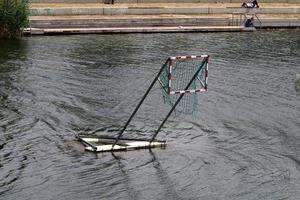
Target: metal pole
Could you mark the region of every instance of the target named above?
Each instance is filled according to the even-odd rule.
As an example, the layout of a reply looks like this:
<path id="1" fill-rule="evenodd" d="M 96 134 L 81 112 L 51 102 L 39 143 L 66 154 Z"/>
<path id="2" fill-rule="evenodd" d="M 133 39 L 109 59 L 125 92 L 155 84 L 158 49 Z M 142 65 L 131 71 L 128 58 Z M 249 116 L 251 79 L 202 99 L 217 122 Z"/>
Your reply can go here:
<path id="1" fill-rule="evenodd" d="M 97 147 L 92 144 L 88 142 L 87 142 L 81 138 L 80 137 L 80 136 L 76 134 L 75 136 L 78 140 L 79 141 L 82 143 L 83 143 L 89 146 L 94 150 L 92 151 L 97 151 Z"/>
<path id="2" fill-rule="evenodd" d="M 168 58 L 167 60 L 164 65 L 163 65 L 158 73 L 154 79 L 144 95 L 135 109 L 128 120 L 127 121 L 123 128 L 116 139 L 112 146 L 112 150 L 113 148 L 117 143 L 123 134 L 127 127 L 138 110 L 147 96 L 157 80 L 162 72 L 165 66 L 169 60 Z"/>
<path id="3" fill-rule="evenodd" d="M 153 136 L 150 141 L 151 144 L 155 139 L 155 138 L 158 134 L 161 129 L 169 117 L 175 109 L 178 104 L 185 94 L 186 93 L 182 93 L 175 103 L 174 105 L 165 118 L 158 128 Z M 207 57 L 206 57 L 204 61 L 203 61 L 201 65 L 192 78 L 184 90 L 188 90 L 188 89 L 193 82 L 204 65 L 204 64 L 208 62 L 208 60 L 209 56 Z"/>

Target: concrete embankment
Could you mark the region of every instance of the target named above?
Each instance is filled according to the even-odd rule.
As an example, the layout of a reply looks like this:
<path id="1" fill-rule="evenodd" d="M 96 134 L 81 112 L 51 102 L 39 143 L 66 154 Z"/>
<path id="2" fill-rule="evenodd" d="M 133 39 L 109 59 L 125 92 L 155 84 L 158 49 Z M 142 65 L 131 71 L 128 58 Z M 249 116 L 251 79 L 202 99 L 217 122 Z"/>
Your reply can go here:
<path id="1" fill-rule="evenodd" d="M 135 27 L 137 28 L 131 27 L 126 27 L 122 28 L 118 27 L 112 28 L 64 28 L 52 29 L 54 28 L 46 29 L 38 29 L 34 28 L 30 30 L 31 29 L 26 29 L 24 33 L 28 35 L 28 34 L 35 35 L 46 35 L 69 34 L 102 34 L 125 33 L 159 33 L 190 32 L 238 32 L 247 31 L 251 32 L 256 30 L 253 28 L 245 28 L 241 26 L 230 26 L 221 27 L 223 26 L 213 27 L 203 27 L 193 26 L 191 27 Z"/>
<path id="2" fill-rule="evenodd" d="M 300 27 L 300 3 L 262 4 L 260 8 L 250 9 L 241 8 L 239 3 L 173 3 L 119 4 L 110 5 L 97 3 L 34 3 L 31 6 L 31 13 L 30 22 L 32 34 L 52 34 L 91 33 L 104 33 L 153 32 L 174 32 L 209 31 L 249 31 L 249 29 L 244 29 L 243 24 L 246 19 L 255 15 L 255 26 L 263 28 L 276 27 L 285 28 L 296 27 Z"/>
<path id="3" fill-rule="evenodd" d="M 235 31 L 253 31 L 256 29 L 250 28 L 245 28 L 239 25 L 231 25 L 227 17 L 218 16 L 220 17 L 197 16 L 184 16 L 180 15 L 166 16 L 143 16 L 133 15 L 127 16 L 121 15 L 123 16 L 111 16 L 107 17 L 99 16 L 74 16 L 70 18 L 70 16 L 62 16 L 58 18 L 57 16 L 32 17 L 31 22 L 31 34 L 68 34 L 91 33 L 146 33 L 169 32 L 214 32 Z"/>
<path id="4" fill-rule="evenodd" d="M 274 4 L 276 5 L 268 4 L 261 4 L 260 8 L 249 9 L 241 8 L 240 4 L 228 4 L 221 4 L 217 3 L 213 4 L 168 4 L 133 4 L 134 5 L 126 4 L 118 4 L 114 5 L 98 4 L 87 3 L 83 4 L 32 4 L 31 11 L 31 15 L 148 15 L 171 14 L 187 14 L 191 15 L 196 14 L 208 14 L 212 15 L 217 14 L 230 14 L 236 12 L 242 13 L 251 12 L 258 14 L 300 14 L 300 4 Z"/>
<path id="5" fill-rule="evenodd" d="M 128 3 L 132 4 L 136 3 L 136 4 L 140 3 L 144 4 L 151 3 L 178 3 L 182 4 L 191 3 L 218 3 L 239 3 L 246 2 L 243 0 L 194 0 L 114 0 L 115 3 L 122 4 Z M 108 2 L 107 3 L 111 2 L 111 0 L 28 0 L 32 3 L 104 3 Z M 300 0 L 259 0 L 260 3 L 274 3 L 272 4 L 279 3 L 300 3 Z"/>

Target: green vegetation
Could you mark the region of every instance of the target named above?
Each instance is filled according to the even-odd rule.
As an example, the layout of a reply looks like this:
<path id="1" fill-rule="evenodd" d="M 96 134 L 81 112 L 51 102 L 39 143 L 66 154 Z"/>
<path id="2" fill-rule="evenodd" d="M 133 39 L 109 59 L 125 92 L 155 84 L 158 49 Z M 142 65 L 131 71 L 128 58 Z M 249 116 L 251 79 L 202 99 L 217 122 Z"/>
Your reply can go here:
<path id="1" fill-rule="evenodd" d="M 16 38 L 21 36 L 23 28 L 27 25 L 28 21 L 29 11 L 29 6 L 27 0 L 0 0 L 0 38 Z"/>

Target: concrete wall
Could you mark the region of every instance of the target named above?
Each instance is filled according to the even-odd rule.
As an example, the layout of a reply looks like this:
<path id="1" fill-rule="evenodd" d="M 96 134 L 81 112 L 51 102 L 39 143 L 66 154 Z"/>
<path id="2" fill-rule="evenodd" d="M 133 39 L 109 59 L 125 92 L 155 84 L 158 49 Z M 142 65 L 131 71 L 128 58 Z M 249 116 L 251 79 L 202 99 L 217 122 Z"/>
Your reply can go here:
<path id="1" fill-rule="evenodd" d="M 142 19 L 138 18 L 124 19 L 85 19 L 76 18 L 72 19 L 34 19 L 30 20 L 30 27 L 34 28 L 51 29 L 58 29 L 81 28 L 86 28 L 90 29 L 95 28 L 104 28 L 108 29 L 115 28 L 127 28 L 131 27 L 136 28 L 154 27 L 158 28 L 159 27 L 163 28 L 172 27 L 210 27 L 239 26 L 243 26 L 243 21 L 232 21 L 231 18 L 153 18 L 146 18 Z M 267 19 L 261 19 L 261 24 L 255 19 L 254 25 L 259 28 L 277 28 L 300 27 L 300 19 L 278 19 L 274 18 L 270 19 L 266 18 Z"/>
<path id="2" fill-rule="evenodd" d="M 125 14 L 129 15 L 150 14 L 150 15 L 157 14 L 224 14 L 241 13 L 245 13 L 246 9 L 244 8 L 209 8 L 205 7 L 191 8 L 182 8 L 178 7 L 172 8 L 150 8 L 126 7 L 96 7 L 94 8 L 41 8 L 31 9 L 31 15 L 81 15 L 83 14 L 88 15 L 92 15 L 96 14 L 101 15 L 119 15 Z M 300 14 L 300 7 L 287 7 L 285 8 L 260 8 L 248 11 L 250 13 L 265 14 Z"/>
<path id="3" fill-rule="evenodd" d="M 35 19 L 30 20 L 31 27 L 36 28 L 64 28 L 62 29 L 71 28 L 127 28 L 131 27 L 135 28 L 140 27 L 163 27 L 194 26 L 203 26 L 208 27 L 227 26 L 232 25 L 239 26 L 243 25 L 243 21 L 232 21 L 231 18 L 147 18 L 139 19 L 141 18 L 123 19 L 79 19 L 48 19 L 41 20 L 41 19 L 33 20 Z M 273 27 L 300 27 L 300 19 L 278 19 L 274 18 L 270 19 L 266 18 L 261 20 L 262 24 L 255 20 L 255 26 L 264 28 Z"/>
<path id="4" fill-rule="evenodd" d="M 219 2 L 228 3 L 236 3 L 249 2 L 252 0 L 115 0 L 115 3 L 215 3 Z M 105 0 L 29 0 L 30 2 L 35 3 L 55 3 L 53 2 L 62 3 L 104 3 Z M 259 3 L 300 3 L 300 0 L 259 0 Z"/>
<path id="5" fill-rule="evenodd" d="M 230 23 L 230 19 L 226 18 L 152 18 L 144 18 L 142 19 L 138 18 L 133 19 L 66 19 L 44 20 L 31 20 L 31 27 L 38 28 L 108 28 L 119 27 L 117 28 L 124 27 L 161 27 L 184 26 L 228 26 Z"/>

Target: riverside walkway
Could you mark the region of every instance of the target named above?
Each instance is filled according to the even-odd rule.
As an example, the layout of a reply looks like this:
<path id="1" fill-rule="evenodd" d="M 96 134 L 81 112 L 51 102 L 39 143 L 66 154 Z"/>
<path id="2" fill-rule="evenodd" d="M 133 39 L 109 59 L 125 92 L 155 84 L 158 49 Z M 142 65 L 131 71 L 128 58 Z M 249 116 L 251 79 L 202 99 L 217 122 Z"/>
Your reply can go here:
<path id="1" fill-rule="evenodd" d="M 245 19 L 255 15 L 255 26 L 263 28 L 281 28 L 300 27 L 300 3 L 260 3 L 260 8 L 249 9 L 241 8 L 241 3 L 117 3 L 113 4 L 93 3 L 31 3 L 30 29 L 25 30 L 33 34 L 62 34 L 95 33 L 118 33 L 141 32 L 184 32 L 207 31 L 251 31 L 254 29 L 244 29 L 243 24 Z"/>

